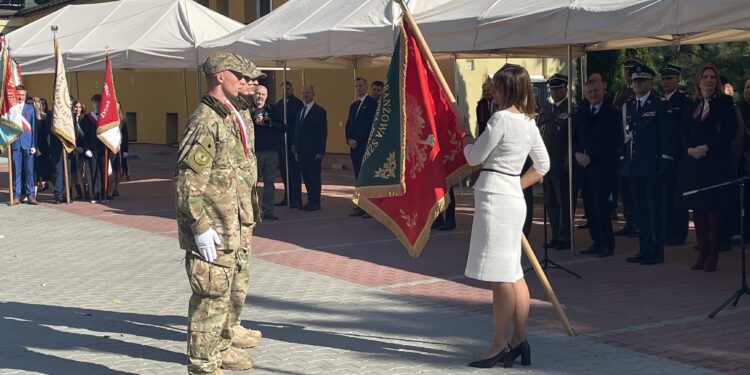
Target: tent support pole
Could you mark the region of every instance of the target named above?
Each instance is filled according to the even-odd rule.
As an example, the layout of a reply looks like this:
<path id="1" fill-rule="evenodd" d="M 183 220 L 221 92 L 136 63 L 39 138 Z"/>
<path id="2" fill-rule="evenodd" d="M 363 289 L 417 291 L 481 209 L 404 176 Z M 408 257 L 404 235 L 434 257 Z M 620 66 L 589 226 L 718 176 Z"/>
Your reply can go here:
<path id="1" fill-rule="evenodd" d="M 569 231 L 571 251 L 575 257 L 576 252 L 574 226 L 575 228 L 574 220 L 575 216 L 573 200 L 574 199 L 573 182 L 573 149 L 572 145 L 573 131 L 572 118 L 570 115 L 567 120 L 568 124 L 568 151 L 567 155 L 568 161 L 569 193 L 569 216 L 570 224 Z M 572 46 L 570 43 L 567 47 L 567 74 L 570 78 L 568 81 L 568 89 L 567 112 L 568 114 L 572 113 L 573 86 L 574 76 Z"/>
<path id="2" fill-rule="evenodd" d="M 287 206 L 290 210 L 292 201 L 290 194 L 290 185 L 291 185 L 289 169 L 289 157 L 290 159 L 288 133 L 289 135 L 288 122 L 288 107 L 286 90 L 287 80 L 287 61 L 283 60 L 283 67 L 282 76 L 284 88 L 282 89 L 283 93 L 283 106 L 284 122 L 287 127 L 287 129 L 284 135 L 284 148 L 283 152 L 285 165 L 286 182 L 285 187 L 285 195 L 287 199 Z"/>

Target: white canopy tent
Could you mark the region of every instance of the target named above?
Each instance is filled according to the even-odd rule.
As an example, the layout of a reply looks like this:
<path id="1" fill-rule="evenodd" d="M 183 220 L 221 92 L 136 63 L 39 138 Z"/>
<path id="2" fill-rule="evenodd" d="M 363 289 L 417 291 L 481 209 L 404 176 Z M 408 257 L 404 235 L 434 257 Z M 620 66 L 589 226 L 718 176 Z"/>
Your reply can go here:
<path id="1" fill-rule="evenodd" d="M 241 28 L 242 24 L 200 5 L 193 0 L 122 0 L 113 2 L 77 5 L 69 5 L 8 34 L 7 38 L 14 57 L 20 64 L 24 75 L 54 72 L 53 34 L 49 27 L 56 24 L 59 28 L 57 35 L 68 72 L 102 70 L 104 65 L 105 47 L 109 48 L 110 59 L 116 69 L 195 69 L 202 61 L 198 56 L 196 47 L 205 41 L 219 37 Z"/>
<path id="2" fill-rule="evenodd" d="M 708 4 L 702 0 L 405 0 L 433 51 L 439 56 L 446 53 L 458 57 L 529 56 L 566 57 L 568 46 L 574 46 L 573 51 L 577 56 L 584 50 L 597 50 L 693 43 L 709 43 L 750 39 L 750 9 L 746 0 L 724 0 Z M 388 59 L 382 56 L 390 55 L 401 12 L 394 0 L 374 0 L 358 2 L 342 0 L 291 0 L 266 16 L 230 34 L 203 44 L 199 47 L 202 58 L 215 49 L 226 49 L 249 56 L 262 65 L 279 66 L 284 60 L 295 67 L 349 68 L 388 64 Z"/>

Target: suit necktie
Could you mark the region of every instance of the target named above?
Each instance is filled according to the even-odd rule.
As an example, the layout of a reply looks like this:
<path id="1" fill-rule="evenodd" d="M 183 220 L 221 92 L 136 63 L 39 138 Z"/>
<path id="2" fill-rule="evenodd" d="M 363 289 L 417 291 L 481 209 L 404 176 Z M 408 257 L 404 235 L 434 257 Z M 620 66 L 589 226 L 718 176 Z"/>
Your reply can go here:
<path id="1" fill-rule="evenodd" d="M 361 109 L 364 102 L 364 99 L 358 101 L 359 103 L 357 110 L 355 114 L 355 120 L 357 119 L 360 109 Z"/>
<path id="2" fill-rule="evenodd" d="M 308 109 L 308 107 L 306 106 L 304 106 L 302 111 L 301 112 L 300 121 L 304 120 L 306 116 Z"/>
<path id="3" fill-rule="evenodd" d="M 636 101 L 636 113 L 640 113 L 641 109 L 641 101 L 642 100 L 638 99 Z"/>
<path id="4" fill-rule="evenodd" d="M 591 107 L 591 117 L 593 118 L 595 116 L 596 112 L 596 107 Z"/>
<path id="5" fill-rule="evenodd" d="M 229 102 L 224 102 L 225 106 L 229 109 L 232 114 L 236 124 L 240 131 L 239 131 L 242 144 L 245 155 L 248 155 L 247 145 L 245 131 L 244 127 L 241 120 L 238 115 L 234 108 L 233 108 Z"/>

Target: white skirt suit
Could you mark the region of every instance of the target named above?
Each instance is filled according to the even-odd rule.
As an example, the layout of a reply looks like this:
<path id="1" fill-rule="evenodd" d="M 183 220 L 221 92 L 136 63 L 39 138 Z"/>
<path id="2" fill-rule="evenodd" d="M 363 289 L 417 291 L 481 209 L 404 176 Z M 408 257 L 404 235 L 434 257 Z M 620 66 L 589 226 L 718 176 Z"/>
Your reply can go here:
<path id="1" fill-rule="evenodd" d="M 521 262 L 522 247 L 521 242 L 522 230 L 526 214 L 526 206 L 520 182 L 520 175 L 527 156 L 531 157 L 535 170 L 544 175 L 549 169 L 549 157 L 541 136 L 534 120 L 525 115 L 504 110 L 493 114 L 489 120 L 486 129 L 476 141 L 464 147 L 464 154 L 469 165 L 482 165 L 482 171 L 474 186 L 475 194 L 475 214 L 472 227 L 470 246 L 465 275 L 471 278 L 493 282 L 515 282 L 524 277 Z"/>

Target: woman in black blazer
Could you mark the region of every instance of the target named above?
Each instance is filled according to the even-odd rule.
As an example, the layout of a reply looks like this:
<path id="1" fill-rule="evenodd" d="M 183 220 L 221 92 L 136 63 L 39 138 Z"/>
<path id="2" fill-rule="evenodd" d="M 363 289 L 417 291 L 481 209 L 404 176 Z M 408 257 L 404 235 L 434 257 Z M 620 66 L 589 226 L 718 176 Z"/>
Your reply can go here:
<path id="1" fill-rule="evenodd" d="M 679 191 L 685 192 L 703 188 L 729 181 L 736 177 L 736 170 L 729 144 L 736 135 L 737 125 L 737 118 L 731 97 L 724 94 L 719 83 L 719 73 L 713 65 L 705 65 L 697 73 L 694 79 L 694 91 L 696 95 L 687 105 L 680 124 L 681 154 L 684 160 L 680 172 Z M 679 198 L 684 206 L 693 210 L 693 216 L 699 250 L 697 262 L 692 266 L 693 270 L 715 271 L 717 267 L 723 217 L 721 213 L 736 203 L 736 186 L 732 185 L 697 193 Z"/>

